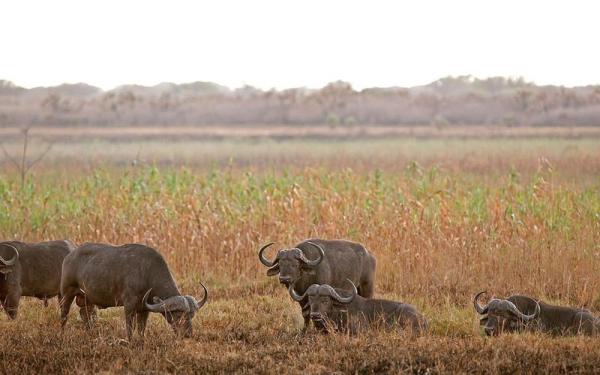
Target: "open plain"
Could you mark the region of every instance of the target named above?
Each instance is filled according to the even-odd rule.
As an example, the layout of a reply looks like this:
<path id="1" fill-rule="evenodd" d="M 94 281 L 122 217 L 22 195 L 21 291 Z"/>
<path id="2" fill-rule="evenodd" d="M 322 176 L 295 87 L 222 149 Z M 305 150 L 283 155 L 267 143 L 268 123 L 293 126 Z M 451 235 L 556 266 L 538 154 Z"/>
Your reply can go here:
<path id="1" fill-rule="evenodd" d="M 141 139 L 83 138 L 67 141 L 32 138 L 31 158 L 50 141 L 53 148 L 21 181 L 18 169 L 4 155 L 0 167 L 0 238 L 30 241 L 64 238 L 80 243 L 94 241 L 114 243 L 141 242 L 160 250 L 184 292 L 201 296 L 200 280 L 209 288 L 209 303 L 196 315 L 192 339 L 177 339 L 161 317 L 151 316 L 145 339 L 126 343 L 122 309 L 103 310 L 94 329 L 87 331 L 73 308 L 66 328 L 61 331 L 56 300 L 45 309 L 40 300 L 24 299 L 16 322 L 0 317 L 0 373 L 172 372 L 309 373 L 535 373 L 592 373 L 600 368 L 600 337 L 553 337 L 541 334 L 511 334 L 496 338 L 483 337 L 471 299 L 481 289 L 499 297 L 522 292 L 558 304 L 585 307 L 600 316 L 600 142 L 596 136 L 541 136 L 484 138 L 430 136 L 417 138 L 410 136 L 330 139 L 308 138 Z M 256 255 L 260 245 L 272 241 L 284 248 L 309 237 L 346 238 L 363 243 L 377 258 L 376 296 L 414 303 L 430 321 L 430 333 L 416 338 L 396 332 L 375 332 L 355 337 L 300 332 L 301 318 L 297 306 L 276 279 L 267 277 Z M 17 134 L 3 145 L 9 155 L 20 158 L 20 142 Z"/>

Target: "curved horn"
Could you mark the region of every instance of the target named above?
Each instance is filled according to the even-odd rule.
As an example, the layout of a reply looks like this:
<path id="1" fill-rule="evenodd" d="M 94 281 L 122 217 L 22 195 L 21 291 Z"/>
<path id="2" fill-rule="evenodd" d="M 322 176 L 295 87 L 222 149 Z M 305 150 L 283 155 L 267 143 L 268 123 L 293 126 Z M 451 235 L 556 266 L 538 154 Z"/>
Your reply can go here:
<path id="1" fill-rule="evenodd" d="M 181 311 L 190 312 L 192 308 L 191 303 L 185 296 L 178 295 L 170 297 L 164 300 L 155 297 L 159 302 L 155 304 L 149 304 L 146 302 L 151 290 L 151 289 L 146 292 L 144 299 L 144 304 L 146 309 L 151 312 Z"/>
<path id="2" fill-rule="evenodd" d="M 208 297 L 208 291 L 204 284 L 200 283 L 200 284 L 204 290 L 204 295 L 201 301 L 196 303 L 197 306 L 196 309 L 200 309 L 201 308 L 206 304 Z"/>
<path id="3" fill-rule="evenodd" d="M 297 293 L 294 288 L 294 284 L 290 284 L 289 288 L 288 289 L 290 295 L 293 300 L 297 302 L 301 302 L 306 296 L 308 290 L 302 295 L 297 294 Z"/>
<path id="4" fill-rule="evenodd" d="M 529 315 L 525 314 L 519 310 L 517 306 L 512 302 L 507 300 L 509 307 L 510 311 L 512 312 L 524 321 L 529 321 L 536 318 L 540 313 L 541 312 L 541 308 L 538 301 L 532 300 L 534 299 L 528 298 L 530 299 L 536 303 L 536 307 L 534 313 Z"/>
<path id="5" fill-rule="evenodd" d="M 348 297 L 341 297 L 332 287 L 332 297 L 338 301 L 339 302 L 345 304 L 352 302 L 352 301 L 358 293 L 356 286 L 352 282 L 351 280 L 347 279 L 346 279 L 352 286 L 352 295 Z"/>
<path id="6" fill-rule="evenodd" d="M 260 249 L 258 254 L 260 262 L 267 267 L 271 267 L 277 263 L 278 261 L 277 257 L 272 261 L 270 261 L 264 257 L 263 253 L 265 249 L 274 244 L 274 242 L 272 242 L 265 245 Z"/>
<path id="7" fill-rule="evenodd" d="M 307 244 L 309 244 L 317 248 L 319 252 L 319 257 L 316 259 L 311 261 L 307 259 L 302 250 L 300 248 L 302 255 L 300 259 L 308 266 L 313 267 L 314 267 L 320 264 L 324 258 L 324 249 L 319 245 L 315 243 L 308 241 Z"/>
<path id="8" fill-rule="evenodd" d="M 149 304 L 148 305 L 147 300 L 152 290 L 153 289 L 149 289 L 145 294 L 142 300 L 146 309 L 147 310 L 151 312 L 160 312 L 164 311 L 163 304 L 164 303 L 160 302 L 156 304 Z"/>
<path id="9" fill-rule="evenodd" d="M 483 294 L 487 293 L 487 291 L 481 291 L 474 297 L 474 301 L 473 301 L 475 309 L 478 313 L 482 315 L 486 314 L 488 309 L 488 305 L 487 305 L 484 307 L 481 306 L 478 301 L 479 296 Z"/>
<path id="10" fill-rule="evenodd" d="M 19 253 L 17 249 L 13 245 L 6 243 L 2 244 L 2 245 L 10 248 L 14 251 L 15 255 L 9 260 L 5 260 L 1 255 L 0 258 L 0 263 L 1 263 L 5 266 L 12 266 L 15 264 L 19 257 Z"/>

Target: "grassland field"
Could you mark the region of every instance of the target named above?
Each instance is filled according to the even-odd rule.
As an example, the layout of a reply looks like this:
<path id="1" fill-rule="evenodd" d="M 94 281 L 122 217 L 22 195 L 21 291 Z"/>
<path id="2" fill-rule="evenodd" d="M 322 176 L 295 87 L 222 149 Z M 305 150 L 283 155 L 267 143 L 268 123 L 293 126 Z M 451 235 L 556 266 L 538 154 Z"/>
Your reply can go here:
<path id="1" fill-rule="evenodd" d="M 176 339 L 161 316 L 152 316 L 144 339 L 126 343 L 122 308 L 102 310 L 96 327 L 87 331 L 73 308 L 66 330 L 60 330 L 56 300 L 45 309 L 41 301 L 24 298 L 17 322 L 0 317 L 0 373 L 166 373 L 595 373 L 600 367 L 600 338 L 551 336 L 529 333 L 490 338 L 482 336 L 471 297 L 481 289 L 499 297 L 521 292 L 558 304 L 586 307 L 600 316 L 600 140 L 591 136 L 574 139 L 537 137 L 524 139 L 388 138 L 326 140 L 322 139 L 124 140 L 81 139 L 69 142 L 55 141 L 48 155 L 31 170 L 22 186 L 17 168 L 5 158 L 0 160 L 0 238 L 30 241 L 67 238 L 75 242 L 144 243 L 162 252 L 184 293 L 200 295 L 200 280 L 210 289 L 209 303 L 196 315 L 192 339 Z M 399 332 L 373 332 L 355 337 L 301 333 L 300 310 L 274 278 L 268 278 L 256 255 L 260 245 L 274 240 L 283 248 L 310 237 L 345 238 L 363 243 L 377 257 L 376 296 L 414 303 L 430 321 L 430 332 L 421 337 L 411 337 Z M 20 145 L 17 140 L 3 143 L 9 155 L 19 156 Z M 33 138 L 30 158 L 48 142 Z"/>

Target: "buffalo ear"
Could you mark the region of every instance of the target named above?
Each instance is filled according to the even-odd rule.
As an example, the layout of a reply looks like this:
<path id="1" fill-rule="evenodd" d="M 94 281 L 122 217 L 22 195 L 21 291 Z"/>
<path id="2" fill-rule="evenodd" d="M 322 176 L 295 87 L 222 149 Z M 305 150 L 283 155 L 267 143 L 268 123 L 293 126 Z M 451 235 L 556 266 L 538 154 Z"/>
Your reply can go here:
<path id="1" fill-rule="evenodd" d="M 267 276 L 273 276 L 277 275 L 280 271 L 279 265 L 275 265 L 267 270 Z"/>

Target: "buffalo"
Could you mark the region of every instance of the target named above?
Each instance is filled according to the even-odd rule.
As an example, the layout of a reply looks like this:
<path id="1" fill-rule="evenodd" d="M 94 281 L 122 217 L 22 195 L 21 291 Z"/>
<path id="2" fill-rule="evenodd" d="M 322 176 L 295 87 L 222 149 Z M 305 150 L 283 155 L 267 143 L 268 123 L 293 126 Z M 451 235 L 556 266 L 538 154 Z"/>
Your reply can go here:
<path id="1" fill-rule="evenodd" d="M 85 323 L 89 325 L 95 316 L 95 308 L 105 308 L 119 306 L 124 306 L 127 336 L 131 340 L 135 323 L 139 334 L 143 337 L 149 312 L 162 314 L 178 335 L 190 337 L 192 333 L 192 320 L 196 312 L 206 303 L 208 296 L 207 289 L 201 284 L 205 296 L 198 302 L 194 297 L 181 294 L 164 259 L 155 249 L 139 244 L 129 244 L 118 246 L 95 243 L 86 243 L 69 254 L 64 260 L 61 287 L 63 298 L 61 309 L 61 321 L 64 328 L 70 308 L 74 298 L 81 309 L 80 314 Z"/>
<path id="2" fill-rule="evenodd" d="M 260 262 L 268 268 L 267 276 L 279 275 L 279 281 L 287 287 L 294 285 L 295 290 L 303 296 L 312 284 L 326 284 L 335 287 L 342 287 L 347 278 L 357 285 L 358 294 L 363 297 L 368 298 L 372 297 L 374 293 L 374 286 L 376 263 L 375 259 L 364 246 L 358 243 L 344 240 L 333 240 L 309 239 L 299 243 L 293 248 L 279 250 L 274 260 L 268 260 L 264 255 L 264 251 L 274 243 L 267 244 L 261 248 L 258 254 Z M 304 330 L 306 330 L 311 320 L 309 314 L 308 297 L 298 301 L 301 307 L 304 320 Z"/>
<path id="3" fill-rule="evenodd" d="M 600 333 L 600 320 L 592 315 L 588 310 L 582 309 L 551 305 L 527 296 L 517 295 L 510 296 L 506 299 L 491 299 L 486 306 L 481 306 L 478 301 L 479 297 L 486 292 L 479 292 L 474 299 L 474 307 L 479 314 L 485 315 L 479 322 L 488 336 L 495 336 L 504 332 L 539 331 L 557 335 L 571 335 L 575 334 L 594 335 Z"/>
<path id="4" fill-rule="evenodd" d="M 414 333 L 419 333 L 427 329 L 427 321 L 412 305 L 388 300 L 364 298 L 358 295 L 357 287 L 349 279 L 352 289 L 351 294 L 346 296 L 344 291 L 325 284 L 312 284 L 303 295 L 299 295 L 291 284 L 289 288 L 289 293 L 294 300 L 300 302 L 307 298 L 310 311 L 310 317 L 316 327 L 320 330 L 326 332 L 330 330 L 355 334 L 362 330 L 379 325 L 389 329 L 396 327 L 408 328 Z"/>
<path id="5" fill-rule="evenodd" d="M 10 319 L 16 319 L 21 296 L 36 297 L 43 300 L 47 307 L 48 299 L 56 296 L 60 297 L 60 290 L 61 270 L 63 259 L 76 247 L 69 241 L 61 240 L 36 243 L 25 243 L 17 241 L 0 242 L 0 302 L 6 313 Z"/>

